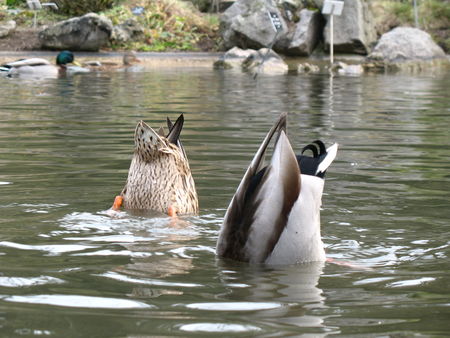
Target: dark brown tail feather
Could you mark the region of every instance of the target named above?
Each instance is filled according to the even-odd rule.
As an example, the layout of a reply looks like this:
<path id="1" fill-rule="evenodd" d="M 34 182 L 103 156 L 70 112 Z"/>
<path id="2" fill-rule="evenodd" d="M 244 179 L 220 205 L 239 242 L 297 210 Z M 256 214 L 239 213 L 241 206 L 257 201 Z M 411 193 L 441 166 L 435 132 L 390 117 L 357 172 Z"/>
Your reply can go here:
<path id="1" fill-rule="evenodd" d="M 265 182 L 270 172 L 270 166 L 266 169 L 256 187 L 252 188 L 253 192 L 249 194 L 248 189 L 256 175 L 262 168 L 266 151 L 274 134 L 277 133 L 277 142 L 282 130 L 286 132 L 286 121 L 287 113 L 282 113 L 265 138 L 254 157 L 237 190 L 227 211 L 226 217 L 224 221 L 223 228 L 226 246 L 218 245 L 218 252 L 219 256 L 236 260 L 248 262 L 250 259 L 245 251 L 245 245 L 248 238 L 250 229 L 255 217 L 255 212 L 258 208 L 261 202 L 256 197 L 261 187 Z M 269 241 L 265 250 L 265 260 L 272 251 L 287 222 L 287 215 L 284 218 L 280 216 L 275 225 L 275 232 Z M 293 185 L 287 189 L 292 192 L 288 196 L 284 201 L 282 211 L 288 214 L 299 193 L 300 186 Z M 295 199 L 292 196 L 297 192 Z"/>

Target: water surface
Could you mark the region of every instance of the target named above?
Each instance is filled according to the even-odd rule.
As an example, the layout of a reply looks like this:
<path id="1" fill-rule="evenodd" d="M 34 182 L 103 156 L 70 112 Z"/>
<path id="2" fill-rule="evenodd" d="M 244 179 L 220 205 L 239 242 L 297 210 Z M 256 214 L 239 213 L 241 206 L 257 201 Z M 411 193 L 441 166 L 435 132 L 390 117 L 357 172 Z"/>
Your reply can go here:
<path id="1" fill-rule="evenodd" d="M 346 336 L 446 336 L 450 334 L 449 220 L 450 216 L 450 124 L 449 73 L 436 76 L 380 75 L 330 78 L 325 75 L 268 77 L 260 75 L 255 82 L 250 76 L 201 68 L 161 68 L 141 72 L 86 74 L 64 79 L 36 81 L 0 78 L 0 331 L 2 336 L 48 336 L 87 337 L 236 335 L 257 336 L 325 336 L 331 333 Z M 227 205 L 261 140 L 280 112 L 288 111 L 288 135 L 296 150 L 314 139 L 340 143 L 338 157 L 328 171 L 322 210 L 322 230 L 328 256 L 342 264 L 310 264 L 280 267 L 257 267 L 217 260 L 213 249 Z M 169 116 L 173 119 L 185 112 L 185 126 L 182 136 L 200 196 L 201 214 L 175 222 L 163 216 L 149 217 L 126 214 L 114 219 L 105 213 L 124 185 L 132 152 L 134 127 L 140 118 L 157 128 Z"/>

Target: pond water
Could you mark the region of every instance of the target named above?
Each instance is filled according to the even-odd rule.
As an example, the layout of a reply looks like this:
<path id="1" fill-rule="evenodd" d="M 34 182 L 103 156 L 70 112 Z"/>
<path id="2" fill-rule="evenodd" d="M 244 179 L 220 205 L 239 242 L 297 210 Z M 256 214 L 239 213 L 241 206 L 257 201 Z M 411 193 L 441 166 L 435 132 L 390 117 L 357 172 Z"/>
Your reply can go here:
<path id="1" fill-rule="evenodd" d="M 151 68 L 143 72 L 91 73 L 64 79 L 36 81 L 0 78 L 0 291 L 0 336 L 111 337 L 244 335 L 249 336 L 300 336 L 319 337 L 328 335 L 395 337 L 450 335 L 450 146 L 450 78 L 448 73 L 431 76 L 381 75 L 330 78 L 326 75 L 259 77 L 255 80 L 244 74 L 214 71 L 208 68 Z M 328 171 L 323 200 L 322 231 L 328 257 L 340 262 L 276 267 L 252 266 L 219 260 L 215 255 L 215 243 L 225 210 L 257 147 L 279 113 L 288 110 L 288 134 L 296 150 L 318 137 L 328 145 L 335 141 L 341 145 L 337 158 Z M 169 116 L 174 119 L 183 111 L 186 121 L 182 136 L 200 196 L 201 215 L 173 221 L 165 217 L 147 217 L 126 214 L 114 219 L 105 213 L 124 185 L 132 153 L 134 127 L 140 118 L 157 128 Z"/>

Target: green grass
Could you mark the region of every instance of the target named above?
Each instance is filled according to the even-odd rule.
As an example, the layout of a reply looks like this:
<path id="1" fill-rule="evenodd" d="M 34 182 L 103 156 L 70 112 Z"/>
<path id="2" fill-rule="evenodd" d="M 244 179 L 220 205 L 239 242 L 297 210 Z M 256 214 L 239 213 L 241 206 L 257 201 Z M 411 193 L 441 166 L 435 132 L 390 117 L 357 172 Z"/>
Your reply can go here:
<path id="1" fill-rule="evenodd" d="M 217 16 L 205 15 L 201 13 L 194 7 L 190 3 L 178 0 L 149 0 L 140 3 L 144 8 L 144 14 L 135 17 L 131 12 L 132 6 L 125 1 L 123 4 L 101 13 L 110 18 L 115 25 L 130 18 L 133 18 L 144 27 L 144 34 L 139 40 L 123 44 L 118 43 L 111 46 L 114 49 L 134 49 L 140 51 L 197 50 L 200 42 L 205 39 L 212 41 L 217 40 L 217 33 L 219 21 Z"/>

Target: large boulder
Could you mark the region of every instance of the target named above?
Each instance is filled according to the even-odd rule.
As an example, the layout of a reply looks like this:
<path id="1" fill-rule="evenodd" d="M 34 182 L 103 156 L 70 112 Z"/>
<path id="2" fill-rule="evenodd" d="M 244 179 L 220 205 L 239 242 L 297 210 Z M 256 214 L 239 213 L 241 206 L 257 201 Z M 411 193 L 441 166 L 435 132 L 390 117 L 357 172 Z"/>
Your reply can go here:
<path id="1" fill-rule="evenodd" d="M 299 14 L 300 20 L 294 27 L 293 31 L 289 35 L 289 44 L 287 45 L 286 52 L 288 54 L 300 56 L 309 56 L 320 41 L 323 28 L 323 16 L 319 12 L 306 9 L 302 9 Z"/>
<path id="2" fill-rule="evenodd" d="M 38 36 L 41 43 L 42 48 L 58 50 L 87 51 L 97 51 L 108 43 L 113 30 L 113 26 L 110 20 L 103 16 L 100 16 L 94 13 L 89 13 L 81 17 L 72 18 L 58 23 L 41 31 Z"/>
<path id="3" fill-rule="evenodd" d="M 271 2 L 264 0 L 238 0 L 223 13 L 221 17 L 220 28 L 224 43 L 224 47 L 228 49 L 236 46 L 244 49 L 249 48 L 257 49 L 269 46 L 274 40 L 276 33 L 269 18 L 268 11 L 276 12 L 281 21 L 283 29 L 279 36 L 287 32 L 287 26 L 279 10 Z"/>
<path id="4" fill-rule="evenodd" d="M 0 24 L 0 38 L 2 38 L 7 36 L 12 32 L 14 31 L 16 27 L 16 22 L 13 20 L 11 20 Z"/>
<path id="5" fill-rule="evenodd" d="M 373 16 L 370 10 L 368 3 L 362 0 L 346 0 L 341 16 L 334 16 L 334 51 L 339 53 L 348 53 L 365 55 L 369 53 L 372 45 L 377 39 L 376 31 Z M 326 47 L 329 48 L 330 40 L 330 23 L 329 16 L 327 16 L 328 20 L 327 24 L 324 30 L 324 38 Z"/>
<path id="6" fill-rule="evenodd" d="M 283 0 L 281 4 L 282 12 L 274 4 L 274 2 L 263 0 L 237 0 L 221 17 L 221 22 L 220 27 L 225 48 L 231 48 L 236 46 L 244 49 L 249 48 L 257 49 L 265 47 L 269 47 L 273 43 L 272 49 L 277 52 L 300 56 L 306 56 L 310 55 L 322 37 L 323 26 L 324 24 L 323 17 L 319 11 L 314 11 L 303 8 L 302 1 L 298 0 Z M 269 11 L 277 13 L 282 25 L 282 29 L 276 34 L 268 14 Z"/>
<path id="7" fill-rule="evenodd" d="M 445 57 L 445 52 L 434 42 L 429 34 L 417 28 L 405 27 L 398 27 L 387 33 L 383 34 L 373 51 L 369 56 L 369 59 L 380 60 L 392 62 L 415 60 L 428 60 Z"/>

